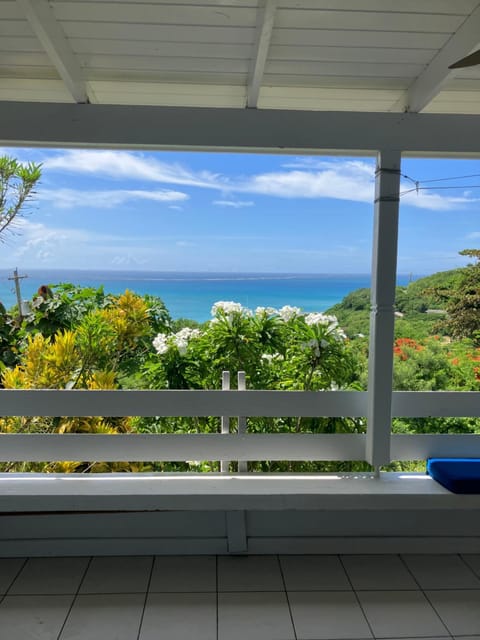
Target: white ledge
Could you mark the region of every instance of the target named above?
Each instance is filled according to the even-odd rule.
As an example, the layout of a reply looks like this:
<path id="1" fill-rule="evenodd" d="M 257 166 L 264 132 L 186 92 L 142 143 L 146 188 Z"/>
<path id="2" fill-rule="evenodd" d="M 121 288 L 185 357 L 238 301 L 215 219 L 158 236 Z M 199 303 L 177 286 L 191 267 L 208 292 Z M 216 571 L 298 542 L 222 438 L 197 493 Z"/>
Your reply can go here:
<path id="1" fill-rule="evenodd" d="M 460 495 L 451 493 L 427 475 L 420 473 L 382 473 L 378 479 L 372 474 L 351 473 L 333 474 L 250 474 L 246 475 L 194 474 L 95 474 L 82 476 L 71 474 L 4 474 L 0 475 L 0 513 L 39 512 L 113 511 L 214 510 L 314 510 L 318 509 L 341 510 L 444 509 L 479 509 L 480 495 Z"/>

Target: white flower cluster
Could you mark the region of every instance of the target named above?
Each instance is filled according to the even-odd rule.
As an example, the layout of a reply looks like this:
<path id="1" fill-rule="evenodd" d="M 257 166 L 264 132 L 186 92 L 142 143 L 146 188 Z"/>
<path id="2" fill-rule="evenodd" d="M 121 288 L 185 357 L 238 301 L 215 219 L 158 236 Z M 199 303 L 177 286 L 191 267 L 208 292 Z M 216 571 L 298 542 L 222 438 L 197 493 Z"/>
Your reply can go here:
<path id="1" fill-rule="evenodd" d="M 201 334 L 200 330 L 186 327 L 175 334 L 168 335 L 163 333 L 158 334 L 153 341 L 153 346 L 159 355 L 165 354 L 171 346 L 175 346 L 181 355 L 185 354 L 187 349 L 188 343 L 192 338 L 199 337 Z"/>
<path id="2" fill-rule="evenodd" d="M 215 318 L 220 310 L 226 315 L 228 320 L 231 320 L 235 314 L 241 314 L 245 316 L 251 316 L 252 314 L 250 309 L 243 307 L 241 303 L 236 302 L 232 301 L 218 301 L 213 304 L 211 311 L 211 315 Z"/>
<path id="3" fill-rule="evenodd" d="M 268 316 L 277 315 L 278 312 L 276 308 L 272 307 L 262 307 L 260 306 L 255 309 L 255 315 L 258 316 Z"/>
<path id="4" fill-rule="evenodd" d="M 330 325 L 332 329 L 338 327 L 338 321 L 336 316 L 330 315 L 326 315 L 318 312 L 316 313 L 310 313 L 305 316 L 305 323 L 308 325 L 315 325 L 319 324 Z"/>
<path id="5" fill-rule="evenodd" d="M 287 322 L 296 317 L 302 315 L 300 307 L 294 307 L 289 305 L 285 305 L 280 309 L 278 310 L 278 314 L 283 321 Z"/>

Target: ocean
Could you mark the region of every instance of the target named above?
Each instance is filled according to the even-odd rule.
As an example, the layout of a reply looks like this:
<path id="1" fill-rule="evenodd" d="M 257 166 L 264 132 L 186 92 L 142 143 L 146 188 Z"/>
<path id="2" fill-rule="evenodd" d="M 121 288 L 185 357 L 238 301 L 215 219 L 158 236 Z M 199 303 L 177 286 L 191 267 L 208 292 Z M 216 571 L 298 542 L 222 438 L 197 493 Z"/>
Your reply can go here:
<path id="1" fill-rule="evenodd" d="M 281 274 L 249 273 L 186 273 L 139 271 L 55 270 L 23 270 L 19 268 L 19 274 L 28 276 L 20 281 L 22 299 L 30 299 L 41 285 L 65 282 L 88 287 L 98 287 L 103 285 L 106 292 L 118 295 L 128 289 L 140 294 L 160 296 L 173 318 L 185 317 L 201 322 L 208 320 L 213 303 L 220 300 L 236 301 L 253 310 L 258 306 L 270 306 L 278 308 L 287 305 L 297 306 L 306 312 L 324 311 L 342 300 L 345 295 L 358 288 L 370 286 L 370 274 Z M 16 303 L 14 284 L 9 278 L 14 274 L 0 269 L 0 301 L 8 308 Z M 398 285 L 408 284 L 412 275 L 399 275 Z"/>

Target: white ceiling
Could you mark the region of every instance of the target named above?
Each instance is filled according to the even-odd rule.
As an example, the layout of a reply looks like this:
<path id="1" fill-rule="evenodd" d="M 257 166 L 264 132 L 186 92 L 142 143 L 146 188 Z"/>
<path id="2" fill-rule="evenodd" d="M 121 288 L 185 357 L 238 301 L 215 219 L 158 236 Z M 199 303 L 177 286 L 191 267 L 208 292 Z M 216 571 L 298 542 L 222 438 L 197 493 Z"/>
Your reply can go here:
<path id="1" fill-rule="evenodd" d="M 452 72 L 447 66 L 480 46 L 480 2 L 476 0 L 277 0 L 153 0 L 149 2 L 118 0 L 91 1 L 0 0 L 0 101 L 55 102 L 88 102 L 97 104 L 243 108 L 342 111 L 392 112 L 417 111 L 437 113 L 480 114 L 480 67 Z"/>

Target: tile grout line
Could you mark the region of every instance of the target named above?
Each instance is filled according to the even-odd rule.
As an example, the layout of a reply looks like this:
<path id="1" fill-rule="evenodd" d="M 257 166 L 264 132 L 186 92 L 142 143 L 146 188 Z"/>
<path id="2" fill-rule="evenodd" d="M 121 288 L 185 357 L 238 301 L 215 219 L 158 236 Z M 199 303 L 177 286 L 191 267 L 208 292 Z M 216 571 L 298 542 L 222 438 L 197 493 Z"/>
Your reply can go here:
<path id="1" fill-rule="evenodd" d="M 284 592 L 286 597 L 287 603 L 288 608 L 291 621 L 294 634 L 294 640 L 298 640 L 297 633 L 292 611 L 288 592 L 284 573 L 281 561 L 279 556 L 277 553 L 277 560 L 284 588 Z"/>
<path id="2" fill-rule="evenodd" d="M 29 558 L 27 557 L 28 558 L 24 558 L 24 562 L 21 565 L 19 569 L 10 583 L 5 592 L 2 596 L 0 602 L 3 602 L 3 600 L 8 594 L 9 596 L 9 591 L 18 577 L 25 567 Z"/>
<path id="3" fill-rule="evenodd" d="M 70 615 L 78 595 L 80 591 L 81 586 L 84 580 L 92 562 L 93 558 L 94 557 L 90 556 L 87 563 L 86 567 L 80 580 L 78 586 L 71 603 L 64 621 L 57 636 L 57 640 L 61 640 L 62 635 L 67 621 Z"/>
<path id="4" fill-rule="evenodd" d="M 151 565 L 150 572 L 146 588 L 144 601 L 138 629 L 137 640 L 140 640 L 141 632 L 145 613 L 147 600 L 150 592 L 150 587 L 152 579 L 153 573 L 154 568 L 156 560 L 156 556 L 152 556 L 152 561 Z"/>
<path id="5" fill-rule="evenodd" d="M 458 555 L 460 559 L 463 563 L 470 571 L 475 577 L 475 578 L 479 579 L 480 576 L 477 573 L 469 564 L 464 558 L 462 554 L 459 553 Z M 480 588 L 480 586 L 476 588 Z"/>
<path id="6" fill-rule="evenodd" d="M 376 638 L 375 634 L 361 602 L 356 590 L 355 589 L 349 574 L 345 567 L 342 557 L 339 553 L 336 557 L 337 557 L 341 565 L 349 583 L 354 594 L 355 598 L 367 624 L 371 634 L 371 638 Z"/>
<path id="7" fill-rule="evenodd" d="M 422 587 L 413 572 L 408 565 L 404 558 L 402 554 L 398 554 L 401 561 L 416 583 L 418 585 L 421 592 L 431 607 L 442 624 L 445 628 L 451 638 L 454 639 L 454 637 L 452 633 L 430 600 Z"/>

